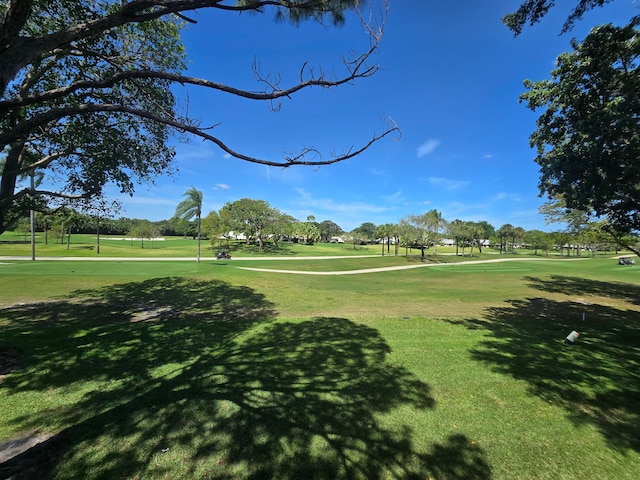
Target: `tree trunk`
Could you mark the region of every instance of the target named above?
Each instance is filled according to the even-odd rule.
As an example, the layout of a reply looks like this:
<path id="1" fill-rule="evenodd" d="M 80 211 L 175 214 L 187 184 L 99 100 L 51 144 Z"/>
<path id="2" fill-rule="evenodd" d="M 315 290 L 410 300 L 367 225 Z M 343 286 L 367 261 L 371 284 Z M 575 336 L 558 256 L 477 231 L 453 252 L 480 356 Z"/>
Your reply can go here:
<path id="1" fill-rule="evenodd" d="M 261 231 L 258 231 L 257 234 L 257 238 L 259 249 L 262 253 L 263 249 L 264 251 L 263 242 Z"/>
<path id="2" fill-rule="evenodd" d="M 14 193 L 21 161 L 21 153 L 24 146 L 24 142 L 21 142 L 11 145 L 6 156 L 0 180 L 0 234 L 6 230 L 8 220 L 7 215 L 13 202 L 12 199 Z"/>

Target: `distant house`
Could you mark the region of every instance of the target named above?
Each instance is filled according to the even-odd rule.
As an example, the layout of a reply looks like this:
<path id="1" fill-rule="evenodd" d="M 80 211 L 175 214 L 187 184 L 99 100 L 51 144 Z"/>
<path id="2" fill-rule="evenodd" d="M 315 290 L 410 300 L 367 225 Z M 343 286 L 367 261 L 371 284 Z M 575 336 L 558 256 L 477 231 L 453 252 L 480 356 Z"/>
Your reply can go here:
<path id="1" fill-rule="evenodd" d="M 344 241 L 341 237 L 335 236 L 334 236 L 330 238 L 330 243 L 344 243 Z"/>
<path id="2" fill-rule="evenodd" d="M 218 238 L 226 238 L 236 240 L 246 240 L 246 235 L 243 233 L 239 233 L 232 231 L 231 231 L 226 234 Z"/>

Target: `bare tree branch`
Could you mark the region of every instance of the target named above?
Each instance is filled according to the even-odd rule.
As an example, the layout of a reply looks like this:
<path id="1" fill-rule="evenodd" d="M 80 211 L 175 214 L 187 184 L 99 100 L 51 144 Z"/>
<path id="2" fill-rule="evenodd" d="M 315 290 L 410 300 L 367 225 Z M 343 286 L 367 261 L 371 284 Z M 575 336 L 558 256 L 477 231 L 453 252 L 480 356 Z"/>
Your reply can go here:
<path id="1" fill-rule="evenodd" d="M 204 79 L 163 72 L 145 70 L 121 72 L 106 80 L 79 81 L 60 88 L 50 90 L 46 92 L 0 101 L 0 112 L 9 110 L 18 107 L 33 105 L 62 98 L 74 92 L 85 89 L 104 89 L 109 88 L 125 80 L 132 79 L 157 79 L 166 80 L 178 83 L 200 86 L 224 92 L 241 97 L 254 100 L 272 100 L 284 97 L 289 97 L 300 90 L 311 87 L 331 88 L 351 82 L 356 79 L 371 76 L 378 70 L 377 66 L 368 66 L 363 69 L 364 59 L 359 59 L 355 67 L 351 68 L 348 75 L 336 80 L 326 80 L 323 75 L 312 78 L 285 89 L 279 89 L 277 83 L 271 84 L 266 77 L 259 80 L 269 86 L 269 91 L 255 92 L 239 89 L 220 83 Z M 374 52 L 372 50 L 361 57 L 369 56 Z"/>

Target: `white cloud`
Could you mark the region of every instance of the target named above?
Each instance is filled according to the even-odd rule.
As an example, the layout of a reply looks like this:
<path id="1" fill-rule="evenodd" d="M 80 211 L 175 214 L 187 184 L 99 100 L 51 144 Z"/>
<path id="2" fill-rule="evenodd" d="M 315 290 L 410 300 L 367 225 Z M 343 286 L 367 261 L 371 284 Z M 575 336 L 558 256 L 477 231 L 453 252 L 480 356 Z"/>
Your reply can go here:
<path id="1" fill-rule="evenodd" d="M 430 184 L 441 187 L 447 190 L 457 190 L 468 186 L 470 182 L 468 181 L 463 181 L 453 180 L 445 178 L 439 177 L 429 177 L 428 180 Z"/>
<path id="2" fill-rule="evenodd" d="M 380 197 L 386 201 L 391 201 L 395 202 L 399 200 L 401 200 L 403 193 L 402 189 L 390 195 Z"/>
<path id="3" fill-rule="evenodd" d="M 390 220 L 383 220 L 378 216 L 387 214 L 395 210 L 395 206 L 380 205 L 363 202 L 340 202 L 330 198 L 315 198 L 312 193 L 302 188 L 294 189 L 300 197 L 291 201 L 291 207 L 278 208 L 295 218 L 304 219 L 310 215 L 315 216 L 317 221 L 328 219 L 335 222 L 348 232 L 364 222 L 370 221 L 377 224 L 387 222 Z"/>
<path id="4" fill-rule="evenodd" d="M 521 200 L 520 196 L 517 194 L 510 194 L 503 192 L 501 192 L 494 195 L 491 200 L 495 202 L 499 201 L 506 200 L 517 202 Z"/>
<path id="5" fill-rule="evenodd" d="M 384 177 L 387 175 L 385 171 L 384 170 L 372 167 L 371 167 L 367 169 L 368 173 L 374 176 L 380 177 Z"/>
<path id="6" fill-rule="evenodd" d="M 217 190 L 221 189 L 223 190 L 232 188 L 230 186 L 226 184 L 218 183 L 219 184 L 215 184 L 212 188 L 213 190 Z"/>
<path id="7" fill-rule="evenodd" d="M 503 192 L 502 192 L 495 194 L 493 197 L 493 201 L 499 201 L 507 197 L 507 194 Z"/>
<path id="8" fill-rule="evenodd" d="M 180 201 L 172 199 L 155 197 L 131 196 L 133 197 L 123 195 L 119 198 L 122 202 L 130 205 L 149 206 L 157 206 L 170 205 L 174 206 Z"/>
<path id="9" fill-rule="evenodd" d="M 332 199 L 324 198 L 317 199 L 309 192 L 301 188 L 295 190 L 300 195 L 300 199 L 294 202 L 297 207 L 301 207 L 309 209 L 316 209 L 328 213 L 336 212 L 343 213 L 365 213 L 386 211 L 390 208 L 363 202 L 356 202 L 342 203 L 336 202 Z"/>
<path id="10" fill-rule="evenodd" d="M 295 188 L 294 190 L 302 197 L 305 199 L 311 199 L 312 195 L 311 193 L 302 188 Z"/>
<path id="11" fill-rule="evenodd" d="M 195 160 L 209 159 L 216 156 L 216 149 L 211 144 L 203 142 L 194 142 L 192 143 L 181 143 L 175 146 L 176 154 L 176 158 L 180 163 Z"/>
<path id="12" fill-rule="evenodd" d="M 419 146 L 417 150 L 417 158 L 420 158 L 429 154 L 435 150 L 440 143 L 440 141 L 436 139 L 429 139 Z"/>

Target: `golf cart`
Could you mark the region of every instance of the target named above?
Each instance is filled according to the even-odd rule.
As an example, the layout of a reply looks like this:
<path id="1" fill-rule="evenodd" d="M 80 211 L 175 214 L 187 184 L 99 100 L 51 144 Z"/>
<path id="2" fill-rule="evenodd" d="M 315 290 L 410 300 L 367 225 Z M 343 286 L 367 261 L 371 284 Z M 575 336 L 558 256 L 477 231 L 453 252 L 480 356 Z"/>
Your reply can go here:
<path id="1" fill-rule="evenodd" d="M 216 259 L 231 259 L 231 255 L 225 252 L 218 252 L 215 256 Z"/>
<path id="2" fill-rule="evenodd" d="M 629 257 L 620 257 L 618 260 L 618 264 L 621 265 L 635 265 L 635 260 L 634 260 Z"/>

